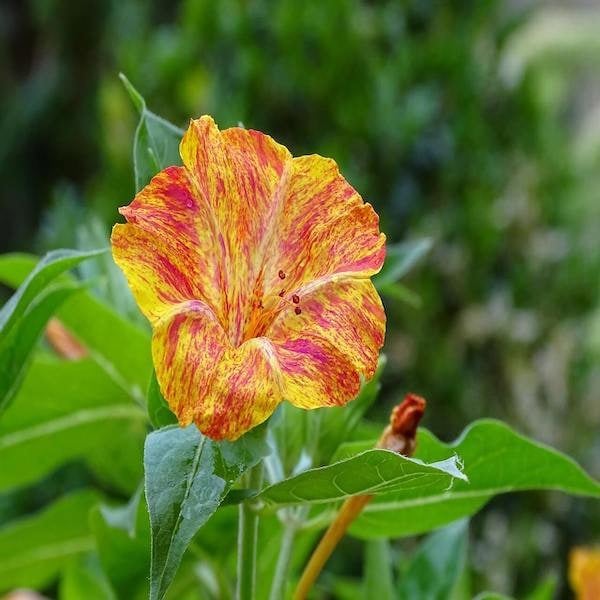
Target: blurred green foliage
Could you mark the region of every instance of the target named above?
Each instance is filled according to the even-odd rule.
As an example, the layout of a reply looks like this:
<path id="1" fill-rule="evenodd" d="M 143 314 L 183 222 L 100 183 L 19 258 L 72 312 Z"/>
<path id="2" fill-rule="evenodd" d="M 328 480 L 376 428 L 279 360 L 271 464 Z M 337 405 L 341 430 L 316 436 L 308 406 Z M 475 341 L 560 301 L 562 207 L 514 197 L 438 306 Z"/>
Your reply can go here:
<path id="1" fill-rule="evenodd" d="M 384 401 L 372 410 L 378 417 L 409 388 L 430 399 L 426 425 L 450 440 L 466 422 L 481 416 L 499 416 L 523 431 L 573 454 L 596 476 L 600 475 L 599 447 L 600 269 L 600 121 L 598 11 L 555 11 L 541 4 L 482 1 L 391 0 L 386 2 L 263 0 L 104 1 L 8 0 L 0 4 L 0 211 L 0 251 L 86 245 L 92 214 L 106 228 L 117 220 L 116 207 L 128 203 L 134 192 L 131 151 L 137 116 L 116 75 L 122 70 L 145 97 L 151 110 L 179 125 L 200 114 L 211 113 L 222 128 L 239 123 L 268 132 L 297 154 L 316 152 L 336 158 L 346 176 L 382 216 L 382 228 L 393 242 L 425 235 L 435 242 L 429 261 L 407 283 L 421 298 L 418 308 L 387 297 L 388 327 Z M 563 571 L 567 546 L 599 537 L 600 523 L 584 503 L 534 497 L 496 500 L 476 524 L 477 570 L 491 588 L 518 594 L 546 570 Z M 542 506 L 551 519 L 536 517 Z"/>

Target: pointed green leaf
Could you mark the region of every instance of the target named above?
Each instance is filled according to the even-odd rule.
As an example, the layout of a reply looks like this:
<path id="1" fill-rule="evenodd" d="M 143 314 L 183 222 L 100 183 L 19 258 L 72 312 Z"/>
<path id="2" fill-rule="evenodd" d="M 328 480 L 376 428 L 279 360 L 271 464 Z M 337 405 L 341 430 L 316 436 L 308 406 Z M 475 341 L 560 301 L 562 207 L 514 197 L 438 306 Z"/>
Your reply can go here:
<path id="1" fill-rule="evenodd" d="M 245 470 L 257 463 L 269 451 L 263 439 L 263 433 L 254 429 L 235 442 L 214 442 L 200 433 L 194 425 L 185 428 L 167 427 L 153 432 L 147 437 L 144 456 L 145 478 L 145 489 L 150 517 L 152 544 L 152 554 L 150 578 L 150 599 L 157 600 L 163 598 L 176 573 L 184 552 L 195 534 L 217 509 L 233 484 Z"/>
<path id="2" fill-rule="evenodd" d="M 182 164 L 179 154 L 179 144 L 184 132 L 169 122 L 148 110 L 144 99 L 124 75 L 120 74 L 121 79 L 133 102 L 140 115 L 140 120 L 137 127 L 134 140 L 134 166 L 136 186 L 136 191 L 140 190 L 146 185 L 156 173 L 169 166 Z"/>
<path id="3" fill-rule="evenodd" d="M 401 577 L 400 582 L 398 599 L 403 600 L 411 600 L 415 598 L 421 598 L 429 600 L 446 600 L 451 597 L 454 589 L 457 585 L 466 562 L 466 557 L 468 537 L 468 520 L 462 520 L 432 534 L 419 546 Z"/>
<path id="4" fill-rule="evenodd" d="M 0 528 L 0 593 L 19 587 L 42 589 L 58 577 L 59 572 L 75 557 L 94 549 L 94 540 L 89 528 L 88 515 L 91 508 L 99 499 L 93 492 L 83 491 L 62 498 L 39 513 L 11 522 Z"/>
<path id="5" fill-rule="evenodd" d="M 417 495 L 420 490 L 436 489 L 440 491 L 449 489 L 456 479 L 466 479 L 460 468 L 460 463 L 456 455 L 448 456 L 443 460 L 427 464 L 419 460 L 405 457 L 389 450 L 373 449 L 327 466 L 311 469 L 265 488 L 258 497 L 267 504 L 279 506 L 300 503 L 321 504 L 344 499 L 354 495 L 363 494 L 380 495 L 403 489 Z"/>
<path id="6" fill-rule="evenodd" d="M 400 489 L 396 492 L 379 496 L 367 506 L 349 531 L 360 537 L 399 537 L 429 531 L 459 518 L 473 514 L 496 494 L 537 489 L 552 489 L 572 494 L 600 498 L 600 484 L 587 475 L 572 459 L 551 448 L 522 436 L 503 423 L 492 420 L 481 420 L 470 425 L 456 441 L 450 444 L 442 443 L 426 430 L 420 430 L 416 456 L 426 462 L 440 460 L 452 453 L 458 454 L 463 462 L 468 481 L 455 480 L 451 488 L 445 489 L 435 486 Z"/>

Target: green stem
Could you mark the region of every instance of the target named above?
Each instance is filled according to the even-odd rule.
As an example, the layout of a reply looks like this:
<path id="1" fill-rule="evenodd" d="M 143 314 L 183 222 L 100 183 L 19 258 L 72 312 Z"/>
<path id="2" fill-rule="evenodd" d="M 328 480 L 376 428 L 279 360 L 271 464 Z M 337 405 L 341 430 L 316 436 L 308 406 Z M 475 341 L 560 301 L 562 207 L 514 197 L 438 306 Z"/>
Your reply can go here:
<path id="1" fill-rule="evenodd" d="M 251 507 L 251 501 L 241 502 L 239 509 L 237 575 L 237 600 L 254 600 L 256 584 L 256 563 L 259 514 Z M 262 462 L 245 473 L 245 482 L 248 488 L 259 490 L 262 484 L 263 470 Z"/>
<path id="2" fill-rule="evenodd" d="M 280 545 L 278 558 L 270 592 L 269 600 L 281 600 L 284 596 L 285 588 L 293 543 L 295 539 L 297 528 L 296 523 L 285 523 Z"/>

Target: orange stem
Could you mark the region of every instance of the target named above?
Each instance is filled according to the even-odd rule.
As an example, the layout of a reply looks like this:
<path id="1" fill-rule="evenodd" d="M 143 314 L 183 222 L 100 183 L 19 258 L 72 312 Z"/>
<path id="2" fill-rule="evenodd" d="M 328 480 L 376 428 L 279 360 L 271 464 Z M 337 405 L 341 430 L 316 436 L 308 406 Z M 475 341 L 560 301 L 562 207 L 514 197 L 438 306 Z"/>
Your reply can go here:
<path id="1" fill-rule="evenodd" d="M 48 341 L 55 351 L 62 357 L 71 360 L 77 360 L 86 357 L 88 353 L 87 349 L 80 343 L 58 319 L 53 317 L 47 324 L 45 334 Z"/>

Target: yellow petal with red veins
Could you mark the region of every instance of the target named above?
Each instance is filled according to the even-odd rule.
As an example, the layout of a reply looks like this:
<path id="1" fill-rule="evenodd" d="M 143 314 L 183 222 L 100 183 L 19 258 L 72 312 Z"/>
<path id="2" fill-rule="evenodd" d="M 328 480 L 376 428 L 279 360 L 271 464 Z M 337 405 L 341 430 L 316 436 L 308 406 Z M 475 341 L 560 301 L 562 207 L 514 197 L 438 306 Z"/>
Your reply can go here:
<path id="1" fill-rule="evenodd" d="M 376 370 L 378 354 L 383 344 L 385 329 L 385 314 L 379 296 L 370 280 L 344 277 L 320 285 L 312 284 L 298 289 L 289 305 L 282 311 L 266 333 L 276 349 L 283 377 L 284 396 L 292 403 L 307 408 L 346 403 L 357 394 L 359 383 L 359 373 L 369 380 Z"/>
<path id="2" fill-rule="evenodd" d="M 267 293 L 275 293 L 283 287 L 287 290 L 294 289 L 313 280 L 334 274 L 345 273 L 356 276 L 370 276 L 380 271 L 385 255 L 385 236 L 379 232 L 379 220 L 371 205 L 365 204 L 360 196 L 340 173 L 335 161 L 316 155 L 293 158 L 284 196 L 282 195 L 278 221 L 274 223 L 272 244 L 273 248 L 266 260 L 265 275 Z M 285 281 L 280 281 L 280 273 L 285 273 Z"/>
<path id="3" fill-rule="evenodd" d="M 236 348 L 231 346 L 225 332 L 210 309 L 203 302 L 191 301 L 177 306 L 158 321 L 154 330 L 152 350 L 158 381 L 162 392 L 183 427 L 194 421 L 200 430 L 213 439 L 235 439 L 270 416 L 282 398 L 279 369 L 269 340 L 257 338 L 248 341 Z"/>
<path id="4" fill-rule="evenodd" d="M 222 292 L 226 297 L 229 324 L 228 332 L 232 340 L 237 344 L 241 343 L 248 314 L 248 308 L 260 287 L 260 274 L 279 198 L 286 180 L 285 170 L 292 157 L 285 147 L 278 144 L 269 136 L 257 131 L 234 127 L 220 132 L 211 117 L 204 116 L 192 122 L 181 143 L 180 151 L 184 164 L 193 178 L 199 194 L 210 208 L 219 232 L 220 251 L 224 259 L 224 283 Z"/>
<path id="5" fill-rule="evenodd" d="M 127 224 L 114 226 L 111 239 L 114 258 L 125 274 L 142 312 L 153 322 L 172 305 L 187 300 L 198 299 L 208 304 L 219 318 L 223 319 L 222 279 L 218 248 L 211 216 L 202 200 L 197 198 L 185 169 L 178 167 L 170 167 L 160 173 L 140 192 L 129 206 L 119 210 L 128 220 Z"/>

